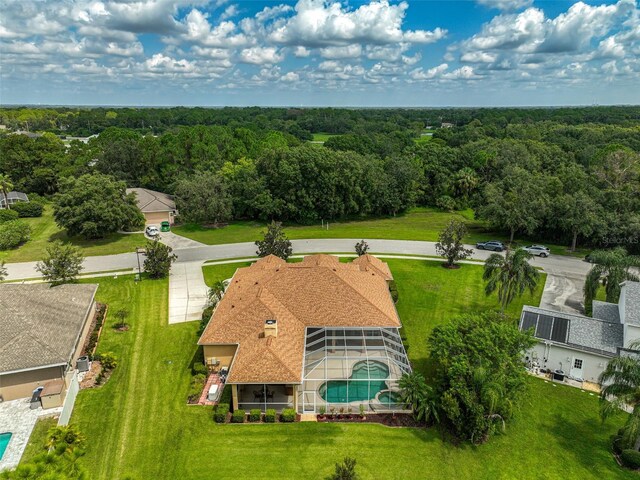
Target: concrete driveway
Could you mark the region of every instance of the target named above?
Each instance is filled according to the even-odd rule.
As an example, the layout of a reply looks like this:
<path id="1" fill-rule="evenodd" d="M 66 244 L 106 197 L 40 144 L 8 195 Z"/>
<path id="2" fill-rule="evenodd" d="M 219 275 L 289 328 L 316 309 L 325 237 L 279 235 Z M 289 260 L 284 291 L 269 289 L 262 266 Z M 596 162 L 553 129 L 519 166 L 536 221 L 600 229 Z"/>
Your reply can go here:
<path id="1" fill-rule="evenodd" d="M 169 281 L 169 324 L 200 320 L 203 312 L 207 305 L 207 298 L 208 288 L 204 280 L 202 269 L 203 260 L 194 262 L 182 263 L 175 263 L 171 270 Z"/>
<path id="2" fill-rule="evenodd" d="M 205 244 L 196 241 L 176 234 L 172 232 L 161 232 L 160 237 L 160 241 L 174 250 L 184 249 L 205 246 Z"/>

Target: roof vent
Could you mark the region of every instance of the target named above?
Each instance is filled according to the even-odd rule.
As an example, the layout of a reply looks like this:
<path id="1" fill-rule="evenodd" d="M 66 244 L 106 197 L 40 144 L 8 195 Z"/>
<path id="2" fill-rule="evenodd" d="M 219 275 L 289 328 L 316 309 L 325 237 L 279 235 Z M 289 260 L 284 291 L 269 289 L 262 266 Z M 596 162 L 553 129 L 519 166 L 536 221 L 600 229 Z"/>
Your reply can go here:
<path id="1" fill-rule="evenodd" d="M 264 336 L 267 337 L 277 337 L 277 321 L 274 319 L 269 319 L 265 321 L 264 328 Z"/>

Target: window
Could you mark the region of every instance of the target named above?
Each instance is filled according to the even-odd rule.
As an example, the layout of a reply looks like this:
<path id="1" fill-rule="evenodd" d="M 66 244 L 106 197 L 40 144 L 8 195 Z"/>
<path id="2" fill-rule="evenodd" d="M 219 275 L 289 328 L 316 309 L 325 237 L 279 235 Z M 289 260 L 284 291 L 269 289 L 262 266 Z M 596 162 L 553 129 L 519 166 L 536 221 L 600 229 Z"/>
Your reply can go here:
<path id="1" fill-rule="evenodd" d="M 574 359 L 574 363 L 573 367 L 576 369 L 582 369 L 583 361 L 584 360 L 578 359 Z"/>

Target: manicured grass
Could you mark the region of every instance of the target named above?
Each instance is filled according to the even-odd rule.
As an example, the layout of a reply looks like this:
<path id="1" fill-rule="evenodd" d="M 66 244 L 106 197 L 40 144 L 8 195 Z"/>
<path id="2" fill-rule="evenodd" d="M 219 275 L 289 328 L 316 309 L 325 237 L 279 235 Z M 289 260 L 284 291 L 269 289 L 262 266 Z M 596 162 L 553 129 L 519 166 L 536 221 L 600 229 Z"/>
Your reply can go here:
<path id="1" fill-rule="evenodd" d="M 38 419 L 31 434 L 20 462 L 25 463 L 29 461 L 34 457 L 38 455 L 46 452 L 45 446 L 49 429 L 57 426 L 58 421 L 57 417 L 45 417 Z"/>
<path id="2" fill-rule="evenodd" d="M 285 224 L 285 232 L 289 239 L 342 238 L 390 239 L 405 240 L 437 241 L 439 235 L 451 218 L 466 222 L 469 233 L 464 241 L 471 244 L 492 239 L 507 241 L 509 236 L 505 233 L 493 232 L 487 227 L 485 222 L 475 219 L 473 211 L 446 212 L 430 208 L 415 208 L 403 214 L 389 217 L 330 222 L 328 230 L 319 224 L 307 226 Z M 191 224 L 173 227 L 175 233 L 209 245 L 246 242 L 252 242 L 262 237 L 267 224 L 257 221 L 235 221 L 221 228 L 206 228 Z M 569 254 L 566 247 L 546 243 L 553 254 Z M 542 242 L 519 237 L 516 242 L 522 245 Z M 587 251 L 579 250 L 573 256 L 584 256 Z"/>
<path id="3" fill-rule="evenodd" d="M 31 225 L 32 231 L 30 240 L 16 249 L 0 251 L 0 258 L 8 262 L 21 262 L 41 260 L 49 243 L 55 240 L 67 241 L 82 248 L 83 254 L 87 256 L 106 255 L 135 251 L 136 246 L 144 245 L 145 241 L 143 234 L 111 234 L 102 239 L 92 240 L 86 240 L 76 237 L 68 237 L 65 231 L 55 224 L 52 207 L 48 204 L 44 210 L 42 217 L 22 219 Z"/>
<path id="4" fill-rule="evenodd" d="M 82 462 L 96 480 L 126 477 L 163 479 L 238 478 L 325 478 L 333 469 L 333 465 L 347 455 L 355 457 L 363 479 L 410 479 L 439 478 L 472 479 L 605 479 L 637 477 L 618 468 L 608 451 L 608 436 L 614 432 L 621 419 L 602 425 L 599 420 L 597 398 L 579 390 L 530 379 L 531 393 L 505 434 L 480 447 L 456 446 L 443 442 L 437 429 L 398 429 L 366 424 L 215 425 L 210 407 L 186 406 L 190 363 L 196 351 L 196 323 L 167 325 L 167 282 L 145 280 L 136 285 L 131 277 L 101 278 L 97 298 L 113 308 L 129 308 L 131 329 L 123 334 L 106 327 L 98 351 L 114 351 L 120 362 L 109 382 L 97 389 L 80 391 L 72 420 L 88 438 L 88 451 Z M 478 282 L 478 266 L 467 266 L 451 272 L 432 262 L 393 260 L 389 262 L 400 289 L 399 311 L 407 330 L 410 356 L 414 362 L 426 354 L 425 337 L 433 326 L 460 312 L 487 305 Z M 226 278 L 242 264 L 205 266 L 207 281 Z"/>

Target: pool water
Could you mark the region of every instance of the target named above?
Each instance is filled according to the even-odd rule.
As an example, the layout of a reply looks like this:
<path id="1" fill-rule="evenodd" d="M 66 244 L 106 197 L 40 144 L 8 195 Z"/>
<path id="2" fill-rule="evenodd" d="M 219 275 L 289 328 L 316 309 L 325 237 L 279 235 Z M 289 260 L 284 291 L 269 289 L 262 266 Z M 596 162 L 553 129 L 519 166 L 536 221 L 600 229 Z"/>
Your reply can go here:
<path id="1" fill-rule="evenodd" d="M 371 380 L 369 381 L 360 381 L 336 380 L 328 381 L 320 386 L 319 391 L 320 396 L 326 401 L 330 403 L 344 403 L 358 401 L 364 401 L 373 399 L 380 391 L 388 388 L 384 379 L 387 379 L 389 375 L 389 370 L 388 366 L 380 362 L 367 360 L 354 363 L 350 380 Z"/>
<path id="2" fill-rule="evenodd" d="M 0 436 L 0 460 L 1 460 L 5 452 L 10 440 L 12 436 L 12 434 L 10 433 L 1 433 Z"/>
<path id="3" fill-rule="evenodd" d="M 382 392 L 379 396 L 378 398 L 379 402 L 386 405 L 389 404 L 394 405 L 392 404 L 397 404 L 401 403 L 400 393 L 392 391 L 388 391 L 386 392 Z"/>

